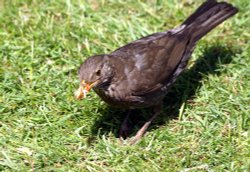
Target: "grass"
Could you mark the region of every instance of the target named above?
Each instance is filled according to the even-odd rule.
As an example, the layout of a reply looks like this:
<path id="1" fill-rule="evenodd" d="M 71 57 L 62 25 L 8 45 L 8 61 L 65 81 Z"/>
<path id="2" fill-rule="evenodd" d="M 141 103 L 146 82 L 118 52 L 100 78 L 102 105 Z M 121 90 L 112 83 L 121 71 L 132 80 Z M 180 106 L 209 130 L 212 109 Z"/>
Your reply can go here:
<path id="1" fill-rule="evenodd" d="M 235 16 L 219 26 L 200 41 L 192 56 L 189 67 L 179 78 L 165 100 L 164 111 L 151 127 L 146 135 L 139 144 L 132 146 L 125 145 L 121 146 L 118 141 L 117 134 L 124 115 L 122 110 L 112 109 L 100 100 L 94 93 L 90 93 L 88 99 L 83 101 L 76 101 L 72 95 L 78 85 L 77 70 L 82 61 L 89 56 L 96 54 L 108 53 L 131 41 L 155 32 L 173 28 L 179 24 L 200 5 L 201 1 L 186 1 L 168 0 L 128 1 L 116 0 L 82 1 L 60 0 L 62 1 L 15 0 L 11 1 L 0 1 L 0 143 L 0 171 L 184 171 L 250 171 L 250 164 L 250 57 L 250 33 L 250 5 L 248 0 L 231 0 L 241 11 Z M 135 111 L 143 115 L 135 115 L 135 132 L 146 119 L 149 114 L 143 111 Z"/>

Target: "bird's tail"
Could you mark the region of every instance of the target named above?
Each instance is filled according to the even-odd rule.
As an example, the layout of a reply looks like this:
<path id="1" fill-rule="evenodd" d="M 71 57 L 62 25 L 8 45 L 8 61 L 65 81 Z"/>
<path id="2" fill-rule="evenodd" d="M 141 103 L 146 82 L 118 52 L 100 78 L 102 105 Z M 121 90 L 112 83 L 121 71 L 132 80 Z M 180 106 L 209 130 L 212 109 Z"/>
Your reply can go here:
<path id="1" fill-rule="evenodd" d="M 234 7 L 230 4 L 225 2 L 216 2 L 216 0 L 208 0 L 200 6 L 193 14 L 184 21 L 182 25 L 187 29 L 184 30 L 188 30 L 191 35 L 192 38 L 195 42 L 202 38 L 205 35 L 211 30 L 224 21 L 238 12 L 238 9 Z"/>

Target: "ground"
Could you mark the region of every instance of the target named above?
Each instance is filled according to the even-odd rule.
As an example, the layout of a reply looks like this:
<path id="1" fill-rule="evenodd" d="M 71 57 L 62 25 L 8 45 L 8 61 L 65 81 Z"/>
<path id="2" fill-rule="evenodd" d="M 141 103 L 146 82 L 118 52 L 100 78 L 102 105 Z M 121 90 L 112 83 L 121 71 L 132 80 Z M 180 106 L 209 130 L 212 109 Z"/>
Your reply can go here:
<path id="1" fill-rule="evenodd" d="M 110 108 L 92 91 L 86 100 L 80 101 L 75 100 L 73 94 L 79 83 L 77 75 L 77 70 L 80 64 L 88 57 L 95 54 L 108 53 L 131 41 L 155 32 L 170 29 L 178 25 L 204 1 L 188 0 L 184 1 L 176 0 L 149 0 L 145 1 L 135 0 L 98 0 L 88 1 L 58 0 L 54 1 L 22 0 L 6 1 L 0 0 L 0 158 L 0 171 L 203 171 L 250 171 L 250 40 L 250 4 L 248 0 L 231 0 L 230 2 L 239 8 L 239 13 L 222 24 L 211 32 L 199 42 L 190 62 L 189 67 L 180 77 L 172 88 L 164 101 L 164 110 L 159 118 L 152 125 L 143 139 L 137 144 L 132 146 L 120 144 L 117 135 L 120 125 L 125 114 L 123 110 Z M 131 137 L 149 116 L 149 110 L 134 111 L 132 120 L 134 127 Z"/>

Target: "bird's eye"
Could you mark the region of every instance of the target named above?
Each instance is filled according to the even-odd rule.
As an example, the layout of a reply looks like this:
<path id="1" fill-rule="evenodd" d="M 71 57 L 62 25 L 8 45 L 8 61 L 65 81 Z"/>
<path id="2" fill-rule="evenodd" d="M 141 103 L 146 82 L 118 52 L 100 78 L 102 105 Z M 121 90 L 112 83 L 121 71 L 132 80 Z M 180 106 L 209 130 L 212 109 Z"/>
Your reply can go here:
<path id="1" fill-rule="evenodd" d="M 101 74 L 101 70 L 97 70 L 96 73 L 97 76 L 100 76 Z"/>

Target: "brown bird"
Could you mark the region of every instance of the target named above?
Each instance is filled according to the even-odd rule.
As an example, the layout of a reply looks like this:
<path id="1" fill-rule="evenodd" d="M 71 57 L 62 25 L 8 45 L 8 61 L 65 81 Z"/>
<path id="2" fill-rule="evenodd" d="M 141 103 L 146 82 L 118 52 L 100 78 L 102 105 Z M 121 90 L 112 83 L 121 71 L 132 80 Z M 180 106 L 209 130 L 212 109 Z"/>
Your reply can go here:
<path id="1" fill-rule="evenodd" d="M 204 3 L 189 17 L 178 27 L 168 31 L 155 33 L 132 42 L 116 50 L 110 54 L 97 55 L 88 58 L 80 67 L 79 72 L 80 86 L 75 95 L 77 99 L 84 98 L 91 88 L 108 104 L 115 107 L 130 109 L 151 107 L 154 108 L 154 113 L 151 117 L 136 134 L 134 138 L 131 140 L 131 144 L 136 143 L 143 136 L 150 124 L 157 116 L 161 112 L 162 100 L 167 93 L 170 87 L 185 68 L 198 40 L 199 40 L 211 30 L 224 21 L 238 12 L 237 8 L 226 2 L 217 2 L 214 0 L 209 0 Z M 120 137 L 127 132 L 127 124 L 129 112 L 120 129 Z"/>

